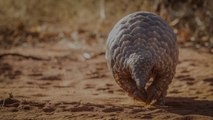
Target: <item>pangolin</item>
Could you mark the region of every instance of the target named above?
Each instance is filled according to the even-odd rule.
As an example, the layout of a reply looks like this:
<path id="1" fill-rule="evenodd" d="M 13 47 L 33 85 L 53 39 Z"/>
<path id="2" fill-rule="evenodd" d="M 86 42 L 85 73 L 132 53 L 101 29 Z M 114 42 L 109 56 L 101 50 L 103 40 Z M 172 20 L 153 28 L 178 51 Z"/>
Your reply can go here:
<path id="1" fill-rule="evenodd" d="M 112 73 L 115 80 L 122 89 L 135 99 L 145 102 L 146 104 L 150 104 L 154 103 L 159 104 L 163 104 L 165 96 L 166 96 L 168 87 L 174 77 L 178 60 L 178 49 L 176 41 L 176 36 L 171 27 L 160 17 L 154 13 L 141 11 L 130 14 L 121 19 L 113 28 L 109 34 L 107 41 L 106 52 L 106 57 L 108 66 Z M 152 83 L 147 87 L 147 82 L 153 79 Z"/>

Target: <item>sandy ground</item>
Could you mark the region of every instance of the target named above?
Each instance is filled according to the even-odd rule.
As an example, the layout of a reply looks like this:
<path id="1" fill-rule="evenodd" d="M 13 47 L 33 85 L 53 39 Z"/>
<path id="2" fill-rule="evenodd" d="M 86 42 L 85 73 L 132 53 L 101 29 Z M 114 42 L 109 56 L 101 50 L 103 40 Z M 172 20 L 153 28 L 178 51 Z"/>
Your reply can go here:
<path id="1" fill-rule="evenodd" d="M 175 77 L 169 88 L 165 106 L 144 106 L 140 103 L 131 99 L 115 82 L 107 67 L 104 56 L 104 52 L 91 47 L 75 48 L 70 48 L 65 45 L 67 44 L 54 44 L 39 48 L 25 47 L 14 47 L 11 49 L 0 49 L 0 120 L 19 119 L 19 120 L 30 119 L 77 119 L 81 120 L 86 119 L 104 119 L 108 120 L 127 119 L 164 119 L 187 120 L 206 120 L 213 119 L 213 55 L 206 53 L 184 48 L 180 48 L 180 60 L 177 68 L 177 72 Z"/>

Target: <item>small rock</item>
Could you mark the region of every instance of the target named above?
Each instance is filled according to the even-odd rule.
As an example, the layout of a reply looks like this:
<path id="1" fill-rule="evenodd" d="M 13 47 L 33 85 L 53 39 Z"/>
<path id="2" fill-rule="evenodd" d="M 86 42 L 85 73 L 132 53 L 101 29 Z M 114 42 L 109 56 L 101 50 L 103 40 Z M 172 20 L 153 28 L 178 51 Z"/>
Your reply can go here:
<path id="1" fill-rule="evenodd" d="M 43 108 L 44 113 L 45 112 L 51 112 L 55 111 L 55 107 L 50 105 L 46 106 Z"/>

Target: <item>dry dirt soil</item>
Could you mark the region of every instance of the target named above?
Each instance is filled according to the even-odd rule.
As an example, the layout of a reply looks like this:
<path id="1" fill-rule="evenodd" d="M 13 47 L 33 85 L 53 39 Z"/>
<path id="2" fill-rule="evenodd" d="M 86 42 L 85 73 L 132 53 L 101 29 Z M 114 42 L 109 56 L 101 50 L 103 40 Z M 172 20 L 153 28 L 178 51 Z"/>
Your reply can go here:
<path id="1" fill-rule="evenodd" d="M 17 47 L 12 47 L 9 49 L 0 48 L 0 119 L 2 120 L 19 119 L 17 120 L 34 119 L 38 120 L 43 119 L 77 119 L 81 120 L 88 119 L 92 120 L 97 119 L 110 120 L 125 119 L 163 119 L 186 120 L 213 120 L 213 55 L 208 53 L 185 48 L 180 48 L 179 63 L 177 67 L 177 72 L 169 88 L 167 97 L 166 98 L 165 106 L 145 106 L 140 102 L 132 100 L 115 82 L 107 67 L 104 52 L 94 47 L 85 46 L 73 47 L 71 42 L 58 42 L 53 44 L 46 42 L 46 44 L 41 47 L 31 47 L 27 46 Z"/>

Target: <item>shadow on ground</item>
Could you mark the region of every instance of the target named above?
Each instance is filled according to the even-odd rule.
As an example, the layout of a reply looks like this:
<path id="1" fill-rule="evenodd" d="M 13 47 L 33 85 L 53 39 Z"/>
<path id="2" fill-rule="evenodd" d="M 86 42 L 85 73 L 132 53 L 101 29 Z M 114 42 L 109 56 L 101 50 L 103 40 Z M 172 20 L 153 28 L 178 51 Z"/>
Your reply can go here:
<path id="1" fill-rule="evenodd" d="M 188 97 L 190 98 L 184 97 L 168 97 L 167 96 L 165 105 L 169 107 L 164 108 L 167 110 L 167 111 L 182 115 L 193 114 L 198 114 L 202 115 L 213 116 L 213 101 L 205 100 L 197 100 L 193 97 Z"/>

